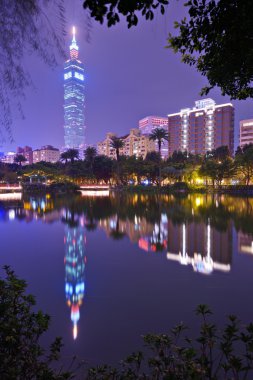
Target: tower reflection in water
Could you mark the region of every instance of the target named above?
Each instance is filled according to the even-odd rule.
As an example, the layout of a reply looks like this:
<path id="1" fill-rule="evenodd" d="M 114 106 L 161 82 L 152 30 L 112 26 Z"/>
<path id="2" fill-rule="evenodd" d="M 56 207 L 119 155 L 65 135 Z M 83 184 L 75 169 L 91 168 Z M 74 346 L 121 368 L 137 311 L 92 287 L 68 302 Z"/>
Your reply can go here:
<path id="1" fill-rule="evenodd" d="M 65 270 L 65 292 L 67 305 L 70 307 L 71 313 L 71 320 L 73 324 L 73 338 L 76 339 L 78 334 L 78 322 L 80 318 L 80 308 L 83 302 L 85 291 L 85 270 L 87 259 L 85 252 L 86 239 L 83 218 L 80 218 L 80 225 L 73 227 L 65 226 L 65 234 L 64 238 L 65 250 L 65 256 L 64 260 Z"/>

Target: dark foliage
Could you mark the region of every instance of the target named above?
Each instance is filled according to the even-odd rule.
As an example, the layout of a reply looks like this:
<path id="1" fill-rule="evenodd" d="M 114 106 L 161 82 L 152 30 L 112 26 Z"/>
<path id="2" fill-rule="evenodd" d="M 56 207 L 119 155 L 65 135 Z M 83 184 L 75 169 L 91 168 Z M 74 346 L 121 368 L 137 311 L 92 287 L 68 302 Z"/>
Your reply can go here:
<path id="1" fill-rule="evenodd" d="M 148 0 L 144 1 L 114 0 L 84 0 L 83 5 L 85 9 L 89 10 L 91 17 L 102 24 L 106 20 L 108 27 L 117 24 L 120 20 L 120 15 L 127 19 L 126 20 L 129 28 L 138 24 L 138 17 L 140 14 L 145 17 L 146 20 L 153 20 L 154 16 L 156 10 L 160 11 L 161 15 L 165 13 L 165 8 L 169 1 L 167 0 Z"/>
<path id="2" fill-rule="evenodd" d="M 222 95 L 228 95 L 233 99 L 244 99 L 253 97 L 253 89 L 252 85 L 253 75 L 253 31 L 252 27 L 253 5 L 252 0 L 191 0 L 186 3 L 188 9 L 189 17 L 184 19 L 180 22 L 175 23 L 175 27 L 179 30 L 179 34 L 175 36 L 170 35 L 169 40 L 169 46 L 176 52 L 181 53 L 183 62 L 195 67 L 203 75 L 207 78 L 209 84 L 201 90 L 201 94 L 204 95 L 208 94 L 210 90 L 216 86 L 220 87 Z"/>

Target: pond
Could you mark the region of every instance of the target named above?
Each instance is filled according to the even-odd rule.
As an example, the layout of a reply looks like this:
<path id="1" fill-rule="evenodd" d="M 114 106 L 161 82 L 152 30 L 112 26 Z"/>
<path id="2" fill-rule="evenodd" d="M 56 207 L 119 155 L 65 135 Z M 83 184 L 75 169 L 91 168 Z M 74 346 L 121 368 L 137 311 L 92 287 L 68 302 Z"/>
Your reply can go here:
<path id="1" fill-rule="evenodd" d="M 253 198 L 239 198 L 221 195 L 188 195 L 184 197 L 165 195 L 88 193 L 84 193 L 70 197 L 34 196 L 0 197 L 0 216 L 1 266 L 8 264 L 14 269 L 18 276 L 27 280 L 29 292 L 36 296 L 38 307 L 52 316 L 51 328 L 47 336 L 48 343 L 56 336 L 63 336 L 65 357 L 76 355 L 91 364 L 116 363 L 130 353 L 142 347 L 142 335 L 149 332 L 167 332 L 174 325 L 183 320 L 194 332 L 200 325 L 193 311 L 199 303 L 208 304 L 214 313 L 214 320 L 221 326 L 228 314 L 236 314 L 245 322 L 253 321 L 253 307 L 251 303 L 250 292 L 253 288 Z"/>

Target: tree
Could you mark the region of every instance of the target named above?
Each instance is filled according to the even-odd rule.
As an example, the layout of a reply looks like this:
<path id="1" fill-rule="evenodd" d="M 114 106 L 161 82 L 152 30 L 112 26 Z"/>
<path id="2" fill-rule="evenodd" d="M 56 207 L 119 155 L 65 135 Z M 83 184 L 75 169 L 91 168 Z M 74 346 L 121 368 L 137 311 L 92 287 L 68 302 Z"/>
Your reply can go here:
<path id="1" fill-rule="evenodd" d="M 207 152 L 206 155 L 206 157 L 210 157 L 216 160 L 221 161 L 226 159 L 231 156 L 228 148 L 228 146 L 221 146 L 217 148 Z"/>
<path id="2" fill-rule="evenodd" d="M 122 139 L 115 136 L 114 135 L 111 139 L 111 143 L 110 144 L 111 148 L 115 149 L 116 153 L 117 167 L 117 175 L 116 179 L 118 185 L 119 182 L 120 172 L 119 159 L 120 161 L 120 155 L 119 151 L 124 147 L 124 141 Z"/>
<path id="3" fill-rule="evenodd" d="M 103 181 L 107 184 L 110 180 L 112 176 L 113 160 L 107 156 L 99 155 L 100 156 L 96 156 L 94 162 L 94 174 L 98 182 L 102 180 Z"/>
<path id="4" fill-rule="evenodd" d="M 14 162 L 19 164 L 21 167 L 22 163 L 23 163 L 27 161 L 27 159 L 21 154 L 17 154 L 14 159 Z"/>
<path id="5" fill-rule="evenodd" d="M 70 148 L 72 149 L 69 149 L 65 152 L 62 153 L 60 158 L 61 160 L 65 160 L 65 164 L 69 159 L 72 165 L 73 164 L 75 159 L 78 159 L 79 157 L 79 153 L 77 149 L 76 149 Z"/>
<path id="6" fill-rule="evenodd" d="M 56 380 L 73 378 L 73 373 L 55 370 L 55 362 L 59 361 L 62 343 L 60 338 L 56 338 L 50 347 L 50 351 L 48 355 L 40 343 L 41 336 L 49 329 L 50 317 L 40 311 L 35 312 L 33 308 L 35 305 L 35 300 L 33 296 L 25 294 L 27 285 L 25 281 L 19 279 L 9 267 L 5 267 L 6 278 L 0 278 L 0 374 L 0 378 L 12 380 L 19 379 L 25 379 L 29 380 L 36 379 L 41 379 Z"/>
<path id="7" fill-rule="evenodd" d="M 61 161 L 65 161 L 65 165 L 66 164 L 69 158 L 68 152 L 66 151 L 62 153 L 61 152 L 60 159 Z"/>
<path id="8" fill-rule="evenodd" d="M 196 68 L 202 75 L 206 76 L 209 84 L 201 90 L 201 95 L 207 95 L 210 90 L 216 86 L 220 87 L 222 95 L 228 95 L 233 99 L 245 99 L 249 97 L 253 97 L 253 89 L 252 85 L 253 73 L 253 42 L 252 19 L 253 5 L 251 0 L 221 0 L 217 1 L 209 0 L 190 0 L 185 4 L 188 8 L 189 18 L 175 24 L 180 33 L 176 36 L 169 35 L 169 47 L 182 55 L 182 61 Z"/>
<path id="9" fill-rule="evenodd" d="M 19 0 L 7 1 L 1 1 L 0 30 L 1 61 L 0 66 L 0 102 L 1 106 L 0 119 L 0 140 L 8 139 L 13 142 L 11 128 L 13 114 L 19 113 L 23 118 L 21 103 L 21 99 L 24 98 L 26 88 L 32 84 L 31 76 L 24 66 L 24 58 L 32 52 L 50 67 L 55 67 L 57 63 L 57 56 L 64 57 L 64 44 L 65 28 L 63 0 L 50 1 L 30 0 L 17 1 Z M 53 23 L 50 18 L 55 15 Z"/>
<path id="10" fill-rule="evenodd" d="M 149 137 L 149 139 L 154 141 L 157 142 L 158 146 L 159 156 L 159 188 L 161 185 L 161 146 L 163 141 L 167 141 L 168 139 L 168 133 L 165 129 L 161 128 L 155 128 L 151 133 Z"/>
<path id="11" fill-rule="evenodd" d="M 4 175 L 3 179 L 6 183 L 11 184 L 16 184 L 18 182 L 18 178 L 16 173 L 12 171 L 7 171 Z"/>
<path id="12" fill-rule="evenodd" d="M 222 161 L 216 160 L 213 158 L 209 158 L 203 161 L 203 162 L 199 170 L 200 175 L 204 176 L 205 177 L 209 177 L 212 181 L 213 187 L 215 183 L 216 182 L 218 186 L 221 186 L 223 180 L 227 178 L 231 178 L 234 173 L 234 168 L 232 159 L 228 157 Z"/>
<path id="13" fill-rule="evenodd" d="M 148 152 L 145 158 L 145 161 L 150 161 L 155 163 L 159 163 L 160 157 L 159 153 L 155 151 L 150 151 L 152 152 Z"/>
<path id="14" fill-rule="evenodd" d="M 189 328 L 181 322 L 170 330 L 168 334 L 148 334 L 143 337 L 145 345 L 145 352 L 139 351 L 133 353 L 120 363 L 120 367 L 116 368 L 107 365 L 90 368 L 88 374 L 88 380 L 106 379 L 110 380 L 117 379 L 164 379 L 179 380 L 183 379 L 188 380 L 192 379 L 197 380 L 240 379 L 251 380 L 253 373 L 253 357 L 252 353 L 253 337 L 253 323 L 243 325 L 237 317 L 233 315 L 229 315 L 226 320 L 225 326 L 220 330 L 213 320 L 211 310 L 205 305 L 199 305 L 196 310 L 196 314 L 200 319 L 200 325 L 199 332 L 196 338 L 189 337 Z"/>
<path id="15" fill-rule="evenodd" d="M 170 33 L 167 46 L 182 55 L 182 61 L 196 68 L 209 81 L 208 85 L 201 90 L 201 94 L 206 95 L 214 86 L 219 86 L 223 95 L 228 95 L 233 99 L 245 99 L 253 96 L 252 80 L 253 76 L 253 57 L 252 0 L 188 0 L 185 4 L 189 15 L 181 21 L 174 24 L 179 33 L 175 36 Z M 144 16 L 148 20 L 153 20 L 156 8 L 161 14 L 165 14 L 165 7 L 170 1 L 155 0 L 143 1 L 134 0 L 130 1 L 120 0 L 116 1 L 112 0 L 84 0 L 83 7 L 88 9 L 92 18 L 102 23 L 106 20 L 109 27 L 120 22 L 120 16 L 126 19 L 129 28 L 138 24 L 138 17 Z"/>
<path id="16" fill-rule="evenodd" d="M 253 144 L 249 144 L 245 145 L 241 148 L 239 147 L 236 152 L 235 159 L 235 166 L 238 174 L 243 176 L 243 181 L 244 179 L 246 185 L 249 185 L 250 182 L 253 177 Z"/>
<path id="17" fill-rule="evenodd" d="M 87 147 L 84 152 L 85 159 L 88 164 L 92 175 L 93 175 L 93 167 L 95 158 L 97 154 L 96 148 L 92 147 Z"/>
<path id="18" fill-rule="evenodd" d="M 188 156 L 187 151 L 182 152 L 182 151 L 178 150 L 180 151 L 174 151 L 171 156 L 172 157 L 169 157 L 168 161 L 173 164 L 185 164 L 188 159 Z"/>
<path id="19" fill-rule="evenodd" d="M 112 0 L 106 1 L 108 0 L 93 1 L 95 0 L 84 0 L 83 5 L 84 8 L 90 10 L 90 15 L 102 24 L 106 18 L 108 27 L 117 24 L 120 20 L 120 15 L 123 15 L 126 19 L 129 28 L 138 24 L 138 18 L 137 14 L 141 12 L 142 16 L 145 16 L 146 20 L 153 20 L 154 16 L 154 13 L 156 9 L 160 10 L 161 14 L 165 14 L 165 6 L 170 2 L 166 0 L 148 0 L 140 1 L 134 0 L 130 1 L 120 0 L 116 1 Z"/>
<path id="20" fill-rule="evenodd" d="M 159 155 L 161 156 L 161 146 L 164 141 L 168 141 L 168 132 L 163 128 L 155 128 L 151 133 L 149 136 L 149 139 L 154 141 L 157 142 L 158 146 Z"/>
<path id="21" fill-rule="evenodd" d="M 115 136 L 114 135 L 111 139 L 111 145 L 110 143 L 111 148 L 115 149 L 116 153 L 116 157 L 117 161 L 119 161 L 120 155 L 119 150 L 123 148 L 124 146 L 124 141 L 122 139 Z"/>

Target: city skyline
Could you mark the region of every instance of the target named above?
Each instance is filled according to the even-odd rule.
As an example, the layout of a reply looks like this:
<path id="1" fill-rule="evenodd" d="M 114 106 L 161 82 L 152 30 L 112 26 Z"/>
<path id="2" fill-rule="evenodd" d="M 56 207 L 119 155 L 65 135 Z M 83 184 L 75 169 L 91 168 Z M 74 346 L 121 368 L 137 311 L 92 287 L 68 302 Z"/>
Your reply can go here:
<path id="1" fill-rule="evenodd" d="M 80 57 L 87 69 L 87 108 L 86 112 L 87 136 L 87 144 L 97 144 L 110 129 L 119 135 L 125 134 L 132 128 L 138 127 L 138 120 L 148 115 L 156 114 L 163 116 L 175 112 L 183 107 L 191 106 L 195 100 L 199 98 L 199 93 L 206 80 L 197 73 L 194 68 L 189 67 L 180 62 L 180 57 L 165 48 L 167 35 L 174 20 L 182 17 L 183 11 L 171 5 L 168 23 L 161 26 L 159 16 L 154 24 L 141 21 L 138 27 L 129 31 L 124 23 L 112 29 L 94 23 L 91 35 L 92 39 L 90 44 L 86 42 L 85 15 L 82 9 L 77 16 L 70 13 L 66 13 L 66 22 L 67 28 L 66 45 L 69 44 L 70 29 L 73 24 L 77 25 L 78 40 L 80 47 Z M 27 91 L 26 98 L 23 104 L 25 120 L 14 119 L 12 128 L 15 144 L 5 143 L 2 150 L 14 150 L 17 145 L 28 145 L 34 147 L 49 144 L 59 147 L 64 145 L 62 130 L 63 122 L 62 101 L 63 97 L 62 80 L 62 61 L 54 71 L 44 65 L 31 55 L 26 65 L 31 72 L 36 91 L 31 88 Z M 239 120 L 252 118 L 252 111 L 251 100 L 245 101 L 232 101 L 235 107 L 235 146 L 238 146 Z M 229 97 L 221 97 L 219 88 L 211 91 L 210 96 L 218 103 L 230 102 Z"/>

